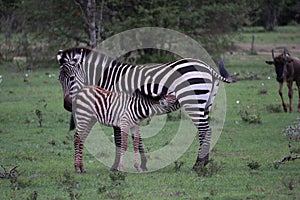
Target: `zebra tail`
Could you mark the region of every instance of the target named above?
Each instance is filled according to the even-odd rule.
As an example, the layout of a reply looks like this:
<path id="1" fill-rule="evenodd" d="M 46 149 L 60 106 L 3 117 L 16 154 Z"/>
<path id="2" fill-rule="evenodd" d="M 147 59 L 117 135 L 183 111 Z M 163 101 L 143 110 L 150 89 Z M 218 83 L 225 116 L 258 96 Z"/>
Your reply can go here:
<path id="1" fill-rule="evenodd" d="M 76 128 L 74 118 L 72 113 L 71 116 L 69 124 L 69 132 L 75 129 Z"/>
<path id="2" fill-rule="evenodd" d="M 221 80 L 225 82 L 230 83 L 234 82 L 234 81 L 230 76 L 224 65 L 224 63 L 222 59 L 221 58 L 218 62 L 218 66 L 220 74 L 221 74 L 222 78 Z"/>

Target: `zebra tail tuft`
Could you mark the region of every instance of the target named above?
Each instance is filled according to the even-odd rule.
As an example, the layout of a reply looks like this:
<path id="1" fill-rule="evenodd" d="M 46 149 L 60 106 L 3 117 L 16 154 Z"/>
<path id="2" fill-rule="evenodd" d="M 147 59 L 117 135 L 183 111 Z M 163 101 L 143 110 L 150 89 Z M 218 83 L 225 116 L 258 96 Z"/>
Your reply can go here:
<path id="1" fill-rule="evenodd" d="M 221 58 L 218 62 L 218 65 L 219 71 L 222 77 L 226 79 L 224 81 L 228 83 L 236 82 L 230 77 L 230 76 L 224 65 L 224 63 L 222 59 Z"/>

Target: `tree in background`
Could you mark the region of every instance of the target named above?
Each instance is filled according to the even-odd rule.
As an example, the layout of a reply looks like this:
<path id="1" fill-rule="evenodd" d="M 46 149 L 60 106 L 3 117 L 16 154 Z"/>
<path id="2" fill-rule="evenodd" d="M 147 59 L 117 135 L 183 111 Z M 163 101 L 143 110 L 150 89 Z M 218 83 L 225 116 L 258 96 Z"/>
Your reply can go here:
<path id="1" fill-rule="evenodd" d="M 165 0 L 129 0 L 125 1 L 113 0 L 76 0 L 70 1 L 50 0 L 46 1 L 32 0 L 0 0 L 1 33 L 5 36 L 6 40 L 13 44 L 2 42 L 0 44 L 0 53 L 4 54 L 8 53 L 4 49 L 12 52 L 17 55 L 21 54 L 32 58 L 31 60 L 39 59 L 47 62 L 53 59 L 58 49 L 80 45 L 94 47 L 105 39 L 113 35 L 129 29 L 141 27 L 163 27 L 179 31 L 201 42 L 208 52 L 217 57 L 220 53 L 233 44 L 232 39 L 232 35 L 241 27 L 245 25 L 262 25 L 268 30 L 272 30 L 278 24 L 287 24 L 291 21 L 295 22 L 299 22 L 299 11 L 300 3 L 295 0 L 282 0 L 278 1 L 262 0 L 257 0 L 249 2 L 246 0 L 227 0 L 223 1 L 219 0 L 188 0 L 184 1 L 178 0 L 169 1 Z M 146 52 L 152 54 L 159 53 L 165 53 L 151 49 Z M 15 39 L 8 40 L 13 34 Z M 15 40 L 22 41 L 17 44 Z M 124 45 L 129 45 L 124 41 Z M 8 50 L 7 46 L 12 46 Z"/>
<path id="2" fill-rule="evenodd" d="M 250 5 L 251 7 L 249 15 L 251 21 L 250 25 L 261 26 L 262 26 L 268 31 L 273 31 L 277 25 L 286 25 L 290 23 L 300 23 L 300 2 L 297 0 L 280 0 L 276 1 L 268 0 L 253 0 Z"/>

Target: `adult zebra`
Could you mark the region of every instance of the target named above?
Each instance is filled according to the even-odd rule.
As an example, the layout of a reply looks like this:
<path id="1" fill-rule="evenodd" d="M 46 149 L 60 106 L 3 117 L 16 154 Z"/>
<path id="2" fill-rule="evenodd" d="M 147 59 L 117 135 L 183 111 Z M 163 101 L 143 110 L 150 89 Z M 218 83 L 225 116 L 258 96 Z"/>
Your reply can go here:
<path id="1" fill-rule="evenodd" d="M 79 71 L 75 75 L 85 82 L 86 85 L 97 85 L 110 91 L 114 91 L 118 92 L 122 91 L 131 94 L 138 90 L 144 95 L 152 98 L 162 96 L 173 91 L 181 106 L 186 110 L 194 124 L 198 130 L 199 143 L 200 145 L 197 158 L 194 167 L 208 163 L 210 146 L 211 130 L 208 120 L 208 116 L 214 99 L 218 91 L 219 81 L 231 83 L 232 80 L 221 62 L 219 66 L 220 75 L 211 67 L 203 61 L 190 58 L 186 58 L 163 64 L 138 66 L 119 62 L 115 59 L 97 51 L 91 49 L 80 47 L 76 47 L 64 50 L 60 50 L 57 54 L 57 58 L 60 66 L 66 63 L 74 63 L 73 68 Z M 65 106 L 70 103 L 69 93 L 64 93 Z M 115 128 L 115 133 L 119 131 Z"/>

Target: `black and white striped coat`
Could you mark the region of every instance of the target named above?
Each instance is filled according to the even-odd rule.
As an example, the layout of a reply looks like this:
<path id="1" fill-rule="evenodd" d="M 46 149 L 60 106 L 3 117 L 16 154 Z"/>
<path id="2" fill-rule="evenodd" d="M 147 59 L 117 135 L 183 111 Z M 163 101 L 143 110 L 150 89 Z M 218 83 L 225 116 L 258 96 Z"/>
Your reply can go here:
<path id="1" fill-rule="evenodd" d="M 122 92 L 118 93 L 109 91 L 97 86 L 86 86 L 78 92 L 74 102 L 76 106 L 75 113 L 75 117 L 77 124 L 77 130 L 75 136 L 76 140 L 75 147 L 75 158 L 74 165 L 77 172 L 84 172 L 82 153 L 83 144 L 91 129 L 97 121 L 104 125 L 120 127 L 121 131 L 121 148 L 118 149 L 116 161 L 117 161 L 112 168 L 115 169 L 124 170 L 124 155 L 128 145 L 127 139 L 129 131 L 131 131 L 133 135 L 134 153 L 134 166 L 139 172 L 145 169 L 139 165 L 138 158 L 138 154 L 140 139 L 139 127 L 141 120 L 155 115 L 159 115 L 171 112 L 175 110 L 179 109 L 180 105 L 174 95 L 166 95 L 158 100 L 146 98 L 138 92 L 133 93 L 132 95 Z M 141 158 L 146 165 L 146 157 L 142 153 Z"/>
<path id="2" fill-rule="evenodd" d="M 208 162 L 211 136 L 211 129 L 209 125 L 208 116 L 219 87 L 219 81 L 230 83 L 232 81 L 229 76 L 222 63 L 218 64 L 221 75 L 216 72 L 213 68 L 201 60 L 189 58 L 185 58 L 164 64 L 135 66 L 125 63 L 121 63 L 110 57 L 102 53 L 90 49 L 78 47 L 59 51 L 57 57 L 60 67 L 66 63 L 74 63 L 72 71 L 77 71 L 76 76 L 84 75 L 79 79 L 82 79 L 86 85 L 97 85 L 110 91 L 121 92 L 125 92 L 131 94 L 138 89 L 145 97 L 154 98 L 173 92 L 181 107 L 184 108 L 198 130 L 199 143 L 200 145 L 195 165 L 195 167 L 201 164 L 205 164 Z M 65 98 L 69 95 L 65 93 Z"/>

